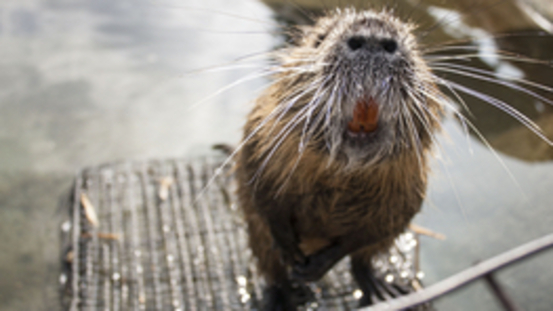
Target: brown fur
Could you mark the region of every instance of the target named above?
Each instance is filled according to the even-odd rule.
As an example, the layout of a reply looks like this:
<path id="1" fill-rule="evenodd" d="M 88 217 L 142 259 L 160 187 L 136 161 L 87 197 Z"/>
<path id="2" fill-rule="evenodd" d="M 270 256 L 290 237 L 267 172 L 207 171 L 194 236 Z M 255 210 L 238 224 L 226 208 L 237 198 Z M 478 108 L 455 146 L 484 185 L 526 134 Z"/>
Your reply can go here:
<path id="1" fill-rule="evenodd" d="M 284 73 L 277 77 L 278 82 L 271 87 L 257 100 L 245 126 L 245 141 L 239 152 L 237 161 L 238 195 L 248 226 L 251 248 L 258 262 L 259 269 L 269 285 L 287 283 L 289 266 L 295 261 L 286 261 L 287 247 L 279 244 L 274 235 L 281 233 L 296 238 L 291 240 L 307 258 L 337 244 L 344 253 L 368 263 L 373 255 L 388 248 L 395 238 L 406 229 L 412 218 L 420 209 L 425 193 L 428 169 L 427 160 L 432 141 L 431 136 L 439 127 L 440 106 L 428 99 L 428 109 L 423 116 L 430 128 L 426 129 L 420 121 L 416 121 L 413 136 L 420 140 L 419 150 L 412 144 L 399 144 L 383 158 L 371 163 L 351 163 L 343 156 L 333 157 L 324 146 L 324 129 L 318 132 L 302 152 L 297 152 L 302 136 L 303 122 L 295 125 L 267 162 L 267 154 L 271 152 L 276 135 L 291 121 L 296 111 L 310 99 L 299 100 L 297 106 L 279 118 L 267 118 L 290 93 L 290 89 L 300 88 L 313 79 L 309 74 L 288 76 Z M 264 120 L 268 120 L 266 124 L 259 126 Z M 310 98 L 312 91 L 304 96 Z M 418 59 L 414 62 L 422 67 Z M 421 75 L 428 69 L 423 68 Z"/>
<path id="2" fill-rule="evenodd" d="M 307 149 L 294 169 L 298 155 L 297 148 L 300 133 L 293 133 L 269 162 L 259 181 L 251 181 L 264 158 L 259 156 L 264 135 L 262 130 L 260 134 L 245 145 L 239 155 L 237 170 L 240 203 L 249 226 L 250 244 L 259 263 L 261 272 L 270 280 L 277 278 L 285 269 L 281 266 L 278 251 L 275 247 L 262 210 L 274 208 L 291 209 L 277 212 L 291 213 L 296 220 L 296 229 L 300 237 L 301 247 L 307 256 L 340 237 L 355 239 L 355 234 L 368 234 L 383 242 L 378 245 L 367 246 L 368 256 L 389 247 L 394 238 L 405 230 L 411 219 L 419 210 L 425 193 L 427 170 L 426 157 L 422 158 L 423 162 L 419 164 L 415 150 L 403 153 L 378 165 L 358 170 L 346 170 L 343 163 L 333 162 L 328 165 L 328 155 L 316 150 L 312 147 Z M 254 129 L 261 120 L 255 117 L 255 109 L 246 125 L 246 137 L 249 133 L 248 129 Z M 258 106 L 264 106 L 264 102 L 258 102 Z M 278 187 L 286 182 L 284 189 Z M 428 140 L 427 148 L 431 145 Z"/>

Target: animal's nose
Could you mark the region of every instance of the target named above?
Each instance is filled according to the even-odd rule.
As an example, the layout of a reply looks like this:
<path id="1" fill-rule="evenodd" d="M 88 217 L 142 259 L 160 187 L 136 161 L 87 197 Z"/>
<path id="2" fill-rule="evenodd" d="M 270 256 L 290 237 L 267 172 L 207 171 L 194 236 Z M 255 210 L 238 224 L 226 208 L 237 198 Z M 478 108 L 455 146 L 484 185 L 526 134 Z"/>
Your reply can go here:
<path id="1" fill-rule="evenodd" d="M 392 54 L 396 51 L 398 47 L 397 42 L 393 39 L 387 38 L 383 39 L 379 39 L 361 36 L 351 36 L 347 41 L 348 48 L 352 51 L 356 51 L 365 48 L 369 50 L 376 51 L 384 51 L 387 53 Z"/>

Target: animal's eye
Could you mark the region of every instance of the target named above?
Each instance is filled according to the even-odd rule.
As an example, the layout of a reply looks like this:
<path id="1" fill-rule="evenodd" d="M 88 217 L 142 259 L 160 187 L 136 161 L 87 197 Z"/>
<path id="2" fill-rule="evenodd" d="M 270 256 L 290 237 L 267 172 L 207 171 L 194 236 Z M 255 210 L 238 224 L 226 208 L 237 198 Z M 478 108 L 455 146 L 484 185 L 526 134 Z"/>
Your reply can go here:
<path id="1" fill-rule="evenodd" d="M 326 38 L 326 34 L 319 34 L 317 37 L 317 39 L 314 45 L 314 48 L 318 48 L 320 45 L 324 40 Z"/>

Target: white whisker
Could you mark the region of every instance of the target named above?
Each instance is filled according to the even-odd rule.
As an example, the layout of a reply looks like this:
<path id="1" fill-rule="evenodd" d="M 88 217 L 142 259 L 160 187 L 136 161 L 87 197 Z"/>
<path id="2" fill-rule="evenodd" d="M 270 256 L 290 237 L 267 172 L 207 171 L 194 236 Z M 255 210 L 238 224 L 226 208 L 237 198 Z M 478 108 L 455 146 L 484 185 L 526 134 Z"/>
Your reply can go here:
<path id="1" fill-rule="evenodd" d="M 508 81 L 513 81 L 545 91 L 553 93 L 553 87 L 551 87 L 541 84 L 525 79 L 510 76 L 476 68 L 449 63 L 439 63 L 431 65 L 431 69 L 445 70 L 443 67 L 449 67 L 450 72 L 457 73 L 478 79 L 515 88 L 516 89 L 526 93 L 546 102 L 553 105 L 553 101 L 547 99 L 516 84 Z M 469 75 L 468 71 L 475 73 L 475 75 Z M 454 72 L 451 68 L 459 69 Z M 490 80 L 486 80 L 487 77 Z M 501 79 L 507 79 L 505 80 L 499 80 Z M 500 79 L 494 78 L 499 77 Z"/>
<path id="2" fill-rule="evenodd" d="M 465 72 L 461 70 L 452 69 L 447 67 L 435 66 L 437 67 L 432 67 L 433 70 L 447 72 L 464 76 L 487 82 L 505 86 L 514 89 L 531 96 L 544 102 L 548 104 L 553 105 L 553 101 L 546 98 L 532 91 L 514 83 L 493 78 L 484 76 L 477 74 Z"/>
<path id="3" fill-rule="evenodd" d="M 477 98 L 496 107 L 497 108 L 505 112 L 520 122 L 526 127 L 548 144 L 553 146 L 553 142 L 542 132 L 541 128 L 530 119 L 526 116 L 516 109 L 512 107 L 505 102 L 489 95 L 480 92 L 466 87 L 451 81 L 448 81 L 448 84 L 454 88 L 462 92 Z"/>
<path id="4" fill-rule="evenodd" d="M 193 104 L 191 106 L 189 109 L 190 110 L 197 108 L 200 105 L 210 100 L 228 90 L 242 83 L 255 79 L 268 76 L 273 74 L 273 72 L 269 71 L 265 71 L 261 73 L 252 74 L 240 79 L 221 88 L 212 94 Z"/>

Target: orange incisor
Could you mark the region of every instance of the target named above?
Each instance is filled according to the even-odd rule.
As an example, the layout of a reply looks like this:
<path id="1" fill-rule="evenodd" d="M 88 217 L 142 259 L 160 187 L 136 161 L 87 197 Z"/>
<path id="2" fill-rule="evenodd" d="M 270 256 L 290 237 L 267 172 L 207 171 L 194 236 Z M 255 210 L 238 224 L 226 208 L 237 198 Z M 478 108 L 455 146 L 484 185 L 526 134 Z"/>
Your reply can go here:
<path id="1" fill-rule="evenodd" d="M 348 123 L 348 130 L 354 133 L 358 133 L 362 132 L 366 133 L 370 133 L 376 130 L 378 122 L 378 105 L 372 97 L 368 99 L 362 99 L 358 101 L 354 109 L 353 115 L 353 119 Z"/>

